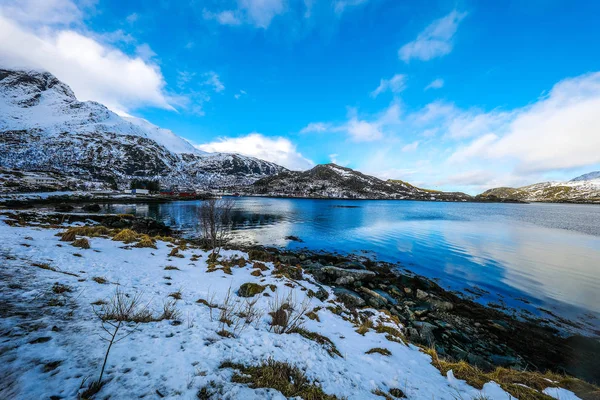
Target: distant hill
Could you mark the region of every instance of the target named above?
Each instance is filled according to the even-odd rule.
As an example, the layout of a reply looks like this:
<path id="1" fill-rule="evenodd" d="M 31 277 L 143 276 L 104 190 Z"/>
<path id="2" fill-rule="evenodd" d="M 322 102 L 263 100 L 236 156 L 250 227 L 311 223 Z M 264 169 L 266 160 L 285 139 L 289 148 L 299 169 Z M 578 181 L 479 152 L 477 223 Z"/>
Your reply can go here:
<path id="1" fill-rule="evenodd" d="M 472 201 L 472 197 L 463 193 L 450 193 L 434 191 L 419 188 L 400 180 L 389 180 L 385 181 L 362 173 L 357 171 L 334 164 L 323 164 L 306 171 L 299 172 L 293 171 L 285 171 L 276 175 L 260 179 L 250 186 L 237 188 L 241 192 L 246 194 L 289 197 L 328 198 L 359 199 L 409 199 L 435 201 Z"/>
<path id="2" fill-rule="evenodd" d="M 477 196 L 477 198 L 494 201 L 499 200 L 517 200 L 531 202 L 560 202 L 583 203 L 600 203 L 600 171 L 594 171 L 580 176 L 565 182 L 548 182 L 538 183 L 518 188 L 502 187 L 488 190 Z"/>

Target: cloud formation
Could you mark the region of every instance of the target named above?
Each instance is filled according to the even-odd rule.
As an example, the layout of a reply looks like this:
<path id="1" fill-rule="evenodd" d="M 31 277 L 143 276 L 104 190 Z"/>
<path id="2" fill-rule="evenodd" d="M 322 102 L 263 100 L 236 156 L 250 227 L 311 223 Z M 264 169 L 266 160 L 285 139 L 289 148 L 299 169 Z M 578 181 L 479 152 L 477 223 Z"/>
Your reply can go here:
<path id="1" fill-rule="evenodd" d="M 115 111 L 122 113 L 145 106 L 173 109 L 171 96 L 165 90 L 166 84 L 159 66 L 152 60 L 155 54 L 147 44 L 141 44 L 136 47 L 136 56 L 129 55 L 110 45 L 100 41 L 102 36 L 93 34 L 82 28 L 83 11 L 71 0 L 35 0 L 13 1 L 8 0 L 0 6 L 0 64 L 5 67 L 14 68 L 47 70 L 69 85 L 80 100 L 93 100 L 103 104 Z M 118 31 L 116 35 L 109 35 L 112 40 L 125 37 Z M 71 26 L 79 26 L 84 33 L 74 30 Z"/>
<path id="2" fill-rule="evenodd" d="M 205 9 L 203 11 L 203 18 L 207 20 L 214 20 L 223 25 L 235 26 L 245 24 L 253 25 L 258 28 L 267 29 L 271 23 L 273 18 L 286 12 L 286 7 L 283 0 L 237 0 L 237 7 L 232 9 L 227 9 L 215 12 Z"/>
<path id="3" fill-rule="evenodd" d="M 403 74 L 395 74 L 392 78 L 388 79 L 381 79 L 378 87 L 371 93 L 371 97 L 376 97 L 383 92 L 390 91 L 395 94 L 402 92 L 406 88 L 406 84 L 407 76 Z"/>
<path id="4" fill-rule="evenodd" d="M 415 40 L 408 43 L 401 47 L 398 52 L 399 58 L 407 63 L 412 59 L 416 59 L 426 61 L 449 54 L 452 50 L 453 46 L 453 39 L 460 23 L 468 13 L 453 10 L 450 14 L 433 22 L 420 33 Z"/>
<path id="5" fill-rule="evenodd" d="M 116 111 L 126 112 L 139 107 L 150 106 L 168 109 L 173 109 L 165 90 L 165 82 L 159 67 L 151 61 L 145 60 L 140 56 L 130 56 L 117 49 L 106 45 L 72 30 L 64 29 L 46 29 L 42 32 L 33 31 L 0 15 L 0 61 L 5 67 L 47 70 L 69 85 L 80 100 L 95 100 Z"/>
<path id="6" fill-rule="evenodd" d="M 199 149 L 208 152 L 219 152 L 236 153 L 254 157 L 264 160 L 270 161 L 292 170 L 304 170 L 314 167 L 314 162 L 306 158 L 296 150 L 296 146 L 289 139 L 281 137 L 268 137 L 256 132 L 244 136 L 233 138 L 222 138 L 216 141 L 195 146 Z"/>
<path id="7" fill-rule="evenodd" d="M 487 126 L 469 144 L 459 147 L 449 159 L 455 162 L 463 162 L 478 158 L 497 160 L 514 160 L 518 172 L 533 172 L 582 167 L 600 163 L 600 134 L 598 128 L 600 124 L 600 71 L 573 78 L 565 79 L 554 86 L 548 95 L 530 106 L 514 110 L 500 118 L 498 113 L 482 113 L 472 118 L 477 124 Z"/>
<path id="8" fill-rule="evenodd" d="M 425 87 L 425 90 L 434 89 L 439 89 L 443 87 L 445 82 L 444 81 L 443 79 L 439 78 L 434 80 Z"/>

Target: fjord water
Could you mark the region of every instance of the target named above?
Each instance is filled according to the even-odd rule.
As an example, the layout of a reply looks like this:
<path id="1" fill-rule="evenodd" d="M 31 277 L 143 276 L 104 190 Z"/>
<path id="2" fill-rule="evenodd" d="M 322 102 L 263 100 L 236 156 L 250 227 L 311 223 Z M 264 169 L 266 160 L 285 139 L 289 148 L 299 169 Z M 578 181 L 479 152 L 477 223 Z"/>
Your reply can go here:
<path id="1" fill-rule="evenodd" d="M 402 268 L 437 280 L 442 286 L 471 293 L 476 292 L 480 301 L 500 304 L 552 318 L 552 314 L 585 324 L 587 331 L 600 330 L 600 206 L 592 205 L 542 204 L 498 204 L 401 201 L 371 201 L 247 198 L 237 198 L 234 217 L 236 241 L 295 249 L 304 247 L 314 250 L 359 254 L 386 261 L 399 262 Z M 197 228 L 198 202 L 174 202 L 166 204 L 110 206 L 109 212 L 127 212 L 155 217 L 191 236 Z M 290 235 L 300 238 L 303 242 L 286 239 Z"/>

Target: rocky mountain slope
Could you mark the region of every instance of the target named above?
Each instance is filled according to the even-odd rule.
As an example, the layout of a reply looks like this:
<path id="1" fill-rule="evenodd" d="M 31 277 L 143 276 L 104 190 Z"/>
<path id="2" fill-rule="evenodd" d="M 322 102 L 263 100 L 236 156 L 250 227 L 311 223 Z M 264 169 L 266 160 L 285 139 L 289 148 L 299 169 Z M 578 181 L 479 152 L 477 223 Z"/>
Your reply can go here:
<path id="1" fill-rule="evenodd" d="M 516 200 L 532 202 L 562 202 L 585 203 L 600 203 L 600 171 L 597 171 L 582 175 L 566 182 L 548 182 L 538 183 L 518 188 L 501 187 L 488 190 L 476 197 L 491 200 Z"/>
<path id="2" fill-rule="evenodd" d="M 323 164 L 302 172 L 286 171 L 274 176 L 264 178 L 247 187 L 237 189 L 246 194 L 293 197 L 330 198 L 363 199 L 410 199 L 440 201 L 470 201 L 472 197 L 463 193 L 447 193 L 418 188 L 402 181 L 392 180 L 385 181 L 372 176 L 366 175 L 354 170 L 333 164 Z"/>
<path id="3" fill-rule="evenodd" d="M 159 179 L 164 186 L 176 185 L 206 188 L 249 184 L 261 178 L 285 171 L 281 166 L 254 158 L 234 154 L 206 153 L 197 149 L 187 141 L 168 130 L 159 128 L 144 120 L 132 117 L 121 117 L 99 103 L 90 101 L 79 102 L 69 87 L 48 72 L 6 70 L 0 68 L 0 167 L 29 171 L 48 171 L 96 181 L 114 182 L 124 187 L 132 179 Z"/>

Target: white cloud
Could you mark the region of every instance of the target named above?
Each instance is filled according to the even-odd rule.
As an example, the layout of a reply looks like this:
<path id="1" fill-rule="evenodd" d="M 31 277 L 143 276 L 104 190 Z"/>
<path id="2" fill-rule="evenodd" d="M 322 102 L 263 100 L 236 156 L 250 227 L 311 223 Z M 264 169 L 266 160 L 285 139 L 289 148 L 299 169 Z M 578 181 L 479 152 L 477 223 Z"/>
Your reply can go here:
<path id="1" fill-rule="evenodd" d="M 493 131 L 478 137 L 470 143 L 457 149 L 451 157 L 455 162 L 476 159 L 513 160 L 518 171 L 526 172 L 573 168 L 589 166 L 600 163 L 600 135 L 598 129 L 600 123 L 600 71 L 573 78 L 566 79 L 556 84 L 547 96 L 530 106 L 510 112 L 508 121 L 496 127 Z M 482 114 L 479 118 L 485 119 L 489 114 Z"/>
<path id="2" fill-rule="evenodd" d="M 310 123 L 299 132 L 302 133 L 320 133 L 325 132 L 331 129 L 332 125 L 328 123 L 318 122 L 314 122 L 316 123 Z"/>
<path id="3" fill-rule="evenodd" d="M 203 12 L 203 18 L 207 20 L 216 20 L 219 24 L 224 25 L 232 25 L 230 26 L 240 25 L 242 22 L 233 10 L 228 10 L 216 13 L 213 13 L 205 9 Z"/>
<path id="4" fill-rule="evenodd" d="M 402 147 L 402 152 L 412 152 L 416 151 L 418 147 L 420 142 L 419 141 L 415 141 Z"/>
<path id="5" fill-rule="evenodd" d="M 337 165 L 344 166 L 344 167 L 350 164 L 350 162 L 348 161 L 343 161 L 339 159 L 339 155 L 335 153 L 329 155 L 330 161 L 332 163 Z"/>
<path id="6" fill-rule="evenodd" d="M 140 107 L 149 106 L 172 109 L 169 96 L 165 92 L 165 82 L 159 67 L 154 63 L 138 56 L 132 57 L 116 49 L 75 31 L 67 29 L 56 29 L 46 26 L 37 32 L 5 17 L 6 11 L 4 5 L 0 10 L 0 63 L 6 67 L 43 69 L 52 73 L 71 87 L 80 100 L 93 100 L 104 104 L 114 110 L 123 112 Z M 58 19 L 55 12 L 49 12 L 49 19 L 45 22 L 53 22 Z M 65 21 L 74 19 L 65 17 Z"/>
<path id="7" fill-rule="evenodd" d="M 356 6 L 364 4 L 365 3 L 369 1 L 367 0 L 338 0 L 334 2 L 334 10 L 336 14 L 340 14 L 344 12 L 347 8 Z"/>
<path id="8" fill-rule="evenodd" d="M 246 95 L 247 94 L 246 91 L 242 90 L 241 89 L 238 93 L 234 94 L 234 97 L 236 100 L 241 98 L 241 97 Z"/>
<path id="9" fill-rule="evenodd" d="M 206 79 L 204 82 L 204 84 L 212 87 L 214 91 L 218 93 L 223 91 L 225 88 L 224 84 L 222 83 L 218 74 L 212 71 L 209 72 L 205 74 Z"/>
<path id="10" fill-rule="evenodd" d="M 376 97 L 380 94 L 384 92 L 389 90 L 393 93 L 399 93 L 403 91 L 406 87 L 406 82 L 407 76 L 403 74 L 395 74 L 393 77 L 387 80 L 382 78 L 379 85 L 371 94 L 372 97 Z"/>
<path id="11" fill-rule="evenodd" d="M 306 158 L 296 150 L 296 146 L 289 139 L 281 137 L 268 137 L 258 133 L 254 132 L 245 136 L 234 138 L 225 138 L 209 143 L 198 145 L 196 147 L 203 151 L 212 152 L 220 152 L 237 153 L 254 157 L 273 162 L 292 170 L 304 170 L 314 166 L 314 162 Z"/>
<path id="12" fill-rule="evenodd" d="M 216 12 L 212 12 L 208 10 L 203 10 L 203 18 L 209 20 L 215 20 L 222 25 L 239 25 L 246 23 L 262 29 L 268 28 L 273 18 L 285 12 L 286 8 L 283 0 L 237 0 L 237 8 Z"/>
<path id="13" fill-rule="evenodd" d="M 374 122 L 368 122 L 364 120 L 360 120 L 354 117 L 347 123 L 346 129 L 352 140 L 358 142 L 372 141 L 380 139 L 383 137 L 383 134 L 380 127 L 378 123 Z"/>
<path id="14" fill-rule="evenodd" d="M 139 16 L 136 12 L 130 14 L 126 17 L 126 21 L 130 24 L 132 24 L 138 21 L 139 17 Z"/>
<path id="15" fill-rule="evenodd" d="M 425 90 L 434 89 L 439 89 L 443 87 L 444 85 L 444 80 L 439 78 L 434 80 L 425 87 Z"/>
<path id="16" fill-rule="evenodd" d="M 66 24 L 79 23 L 83 17 L 83 13 L 79 7 L 71 0 L 2 0 L 0 7 L 0 14 L 8 18 L 21 23 L 34 24 L 41 22 L 45 24 Z"/>
<path id="17" fill-rule="evenodd" d="M 433 22 L 426 29 L 420 33 L 414 41 L 408 43 L 401 47 L 398 53 L 400 59 L 407 63 L 412 59 L 417 59 L 425 61 L 430 60 L 434 58 L 443 56 L 451 52 L 453 47 L 453 38 L 457 30 L 459 24 L 467 14 L 454 10 L 444 17 Z"/>

